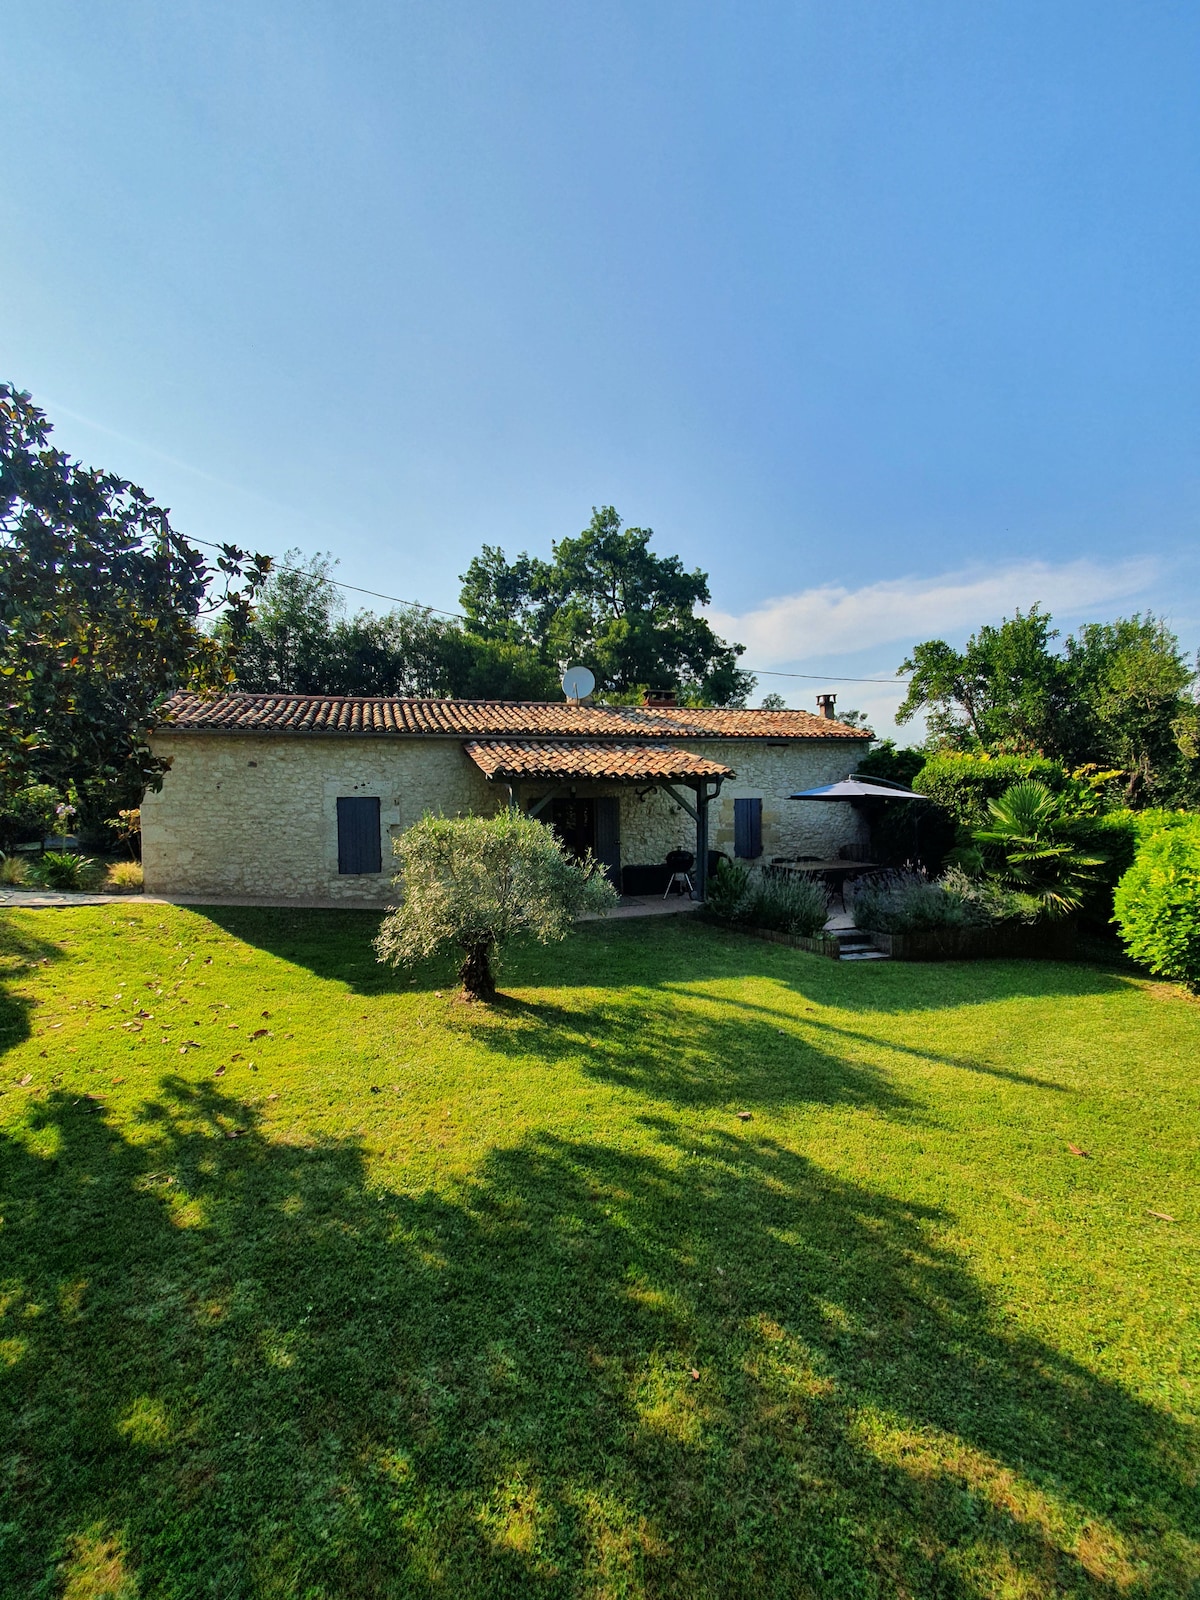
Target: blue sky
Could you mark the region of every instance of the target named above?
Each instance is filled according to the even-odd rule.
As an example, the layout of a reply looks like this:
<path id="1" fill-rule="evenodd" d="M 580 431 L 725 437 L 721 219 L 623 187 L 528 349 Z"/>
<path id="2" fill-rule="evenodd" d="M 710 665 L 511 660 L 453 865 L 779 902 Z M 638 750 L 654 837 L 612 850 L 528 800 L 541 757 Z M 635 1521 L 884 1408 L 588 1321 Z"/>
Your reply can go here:
<path id="1" fill-rule="evenodd" d="M 823 4 L 438 4 L 109 0 L 94 7 L 46 0 L 7 10 L 0 42 L 8 157 L 0 174 L 0 370 L 47 406 L 65 448 L 141 480 L 194 537 L 334 552 L 345 581 L 453 608 L 463 567 L 483 541 L 544 553 L 605 502 L 711 575 L 715 613 L 755 667 L 886 677 L 916 638 L 952 637 L 1040 599 L 1065 624 L 1151 606 L 1169 616 L 1190 649 L 1200 643 L 1197 546 L 1200 476 L 1200 8 L 1190 4 L 826 0 Z M 865 705 L 885 728 L 896 690 L 840 684 L 839 703 Z M 801 705 L 825 684 L 763 677 Z"/>

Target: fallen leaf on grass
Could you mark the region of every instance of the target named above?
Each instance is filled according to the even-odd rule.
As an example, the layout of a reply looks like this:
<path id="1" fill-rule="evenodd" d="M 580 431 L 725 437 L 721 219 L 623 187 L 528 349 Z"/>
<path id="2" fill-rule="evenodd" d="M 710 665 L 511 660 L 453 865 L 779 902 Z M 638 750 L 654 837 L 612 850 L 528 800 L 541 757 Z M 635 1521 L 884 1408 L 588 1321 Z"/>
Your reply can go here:
<path id="1" fill-rule="evenodd" d="M 736 1114 L 738 1120 L 745 1121 L 751 1120 L 752 1114 L 747 1111 L 741 1111 Z"/>
<path id="2" fill-rule="evenodd" d="M 260 1015 L 265 1019 L 269 1019 L 272 1014 L 268 1011 L 264 1010 Z"/>
<path id="3" fill-rule="evenodd" d="M 691 1380 L 694 1382 L 699 1381 L 700 1377 L 700 1372 L 696 1369 L 691 1369 L 690 1374 Z"/>
<path id="4" fill-rule="evenodd" d="M 1079 1147 L 1072 1143 L 1068 1142 L 1066 1146 L 1069 1152 L 1078 1157 L 1087 1159 L 1091 1159 L 1089 1152 Z"/>
<path id="5" fill-rule="evenodd" d="M 113 1085 L 124 1083 L 125 1078 L 121 1076 L 115 1076 L 110 1080 Z"/>
<path id="6" fill-rule="evenodd" d="M 374 1094 L 378 1094 L 382 1092 L 381 1086 L 370 1086 L 370 1092 Z"/>
<path id="7" fill-rule="evenodd" d="M 18 1086 L 26 1086 L 32 1082 L 32 1074 L 27 1073 L 17 1080 Z"/>
<path id="8" fill-rule="evenodd" d="M 225 1132 L 224 1137 L 228 1139 L 234 1139 L 243 1136 L 247 1130 L 243 1129 L 234 1129 Z"/>
<path id="9" fill-rule="evenodd" d="M 201 1048 L 200 1042 L 196 1041 L 188 1040 L 179 1046 L 179 1053 L 186 1053 L 192 1049 Z"/>
<path id="10" fill-rule="evenodd" d="M 225 1074 L 227 1069 L 223 1064 L 215 1070 L 214 1075 L 216 1077 L 221 1077 Z"/>
<path id="11" fill-rule="evenodd" d="M 1174 1217 L 1154 1210 L 1148 1210 L 1147 1215 L 1161 1221 L 1172 1223 L 1178 1220 Z"/>
<path id="12" fill-rule="evenodd" d="M 251 1040 L 256 1040 L 260 1038 L 267 1037 L 269 1034 L 269 1029 L 261 1028 L 252 1032 L 250 1036 Z"/>
<path id="13" fill-rule="evenodd" d="M 213 957 L 209 957 L 205 958 L 204 964 L 209 965 L 207 964 L 212 964 Z"/>
<path id="14" fill-rule="evenodd" d="M 278 1092 L 273 1092 L 266 1097 L 268 1101 L 277 1101 L 280 1097 Z"/>

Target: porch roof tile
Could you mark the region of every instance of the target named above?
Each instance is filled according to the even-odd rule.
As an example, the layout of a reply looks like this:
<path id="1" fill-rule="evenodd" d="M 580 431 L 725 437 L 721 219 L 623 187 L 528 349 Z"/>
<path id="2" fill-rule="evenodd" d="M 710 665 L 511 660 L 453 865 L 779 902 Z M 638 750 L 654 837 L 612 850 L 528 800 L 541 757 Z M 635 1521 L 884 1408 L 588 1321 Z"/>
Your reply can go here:
<path id="1" fill-rule="evenodd" d="M 730 767 L 676 747 L 591 741 L 584 743 L 543 743 L 496 741 L 471 741 L 463 748 L 488 779 L 587 779 L 691 781 L 698 779 L 721 779 L 735 776 Z"/>

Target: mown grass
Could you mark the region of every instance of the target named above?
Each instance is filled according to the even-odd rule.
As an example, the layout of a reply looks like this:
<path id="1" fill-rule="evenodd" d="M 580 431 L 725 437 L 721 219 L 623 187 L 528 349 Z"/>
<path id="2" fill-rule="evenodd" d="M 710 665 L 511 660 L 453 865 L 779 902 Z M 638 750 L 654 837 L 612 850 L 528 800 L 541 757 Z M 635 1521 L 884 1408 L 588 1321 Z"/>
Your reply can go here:
<path id="1" fill-rule="evenodd" d="M 1198 1005 L 1165 988 L 1099 969 L 1038 963 L 843 966 L 678 919 L 585 926 L 564 946 L 514 956 L 494 1012 L 457 1003 L 444 970 L 394 975 L 372 961 L 370 916 L 127 906 L 6 914 L 0 1023 L 0 1594 L 25 1597 L 765 1596 L 1188 1596 L 1200 1583 L 1196 1429 Z"/>

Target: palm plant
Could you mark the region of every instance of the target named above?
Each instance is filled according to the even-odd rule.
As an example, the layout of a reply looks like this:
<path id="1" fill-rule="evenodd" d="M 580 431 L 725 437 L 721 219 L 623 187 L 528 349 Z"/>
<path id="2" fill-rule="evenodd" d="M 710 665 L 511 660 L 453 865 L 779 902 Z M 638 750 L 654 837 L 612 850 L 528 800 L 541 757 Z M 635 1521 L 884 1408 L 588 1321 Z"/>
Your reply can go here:
<path id="1" fill-rule="evenodd" d="M 998 800 L 989 800 L 990 826 L 974 831 L 974 839 L 1002 857 L 1004 864 L 996 875 L 1009 884 L 1037 896 L 1047 916 L 1057 918 L 1078 911 L 1105 858 L 1082 850 L 1075 832 L 1075 820 L 1064 813 L 1061 797 L 1037 780 L 1028 779 L 1012 785 Z"/>

